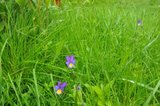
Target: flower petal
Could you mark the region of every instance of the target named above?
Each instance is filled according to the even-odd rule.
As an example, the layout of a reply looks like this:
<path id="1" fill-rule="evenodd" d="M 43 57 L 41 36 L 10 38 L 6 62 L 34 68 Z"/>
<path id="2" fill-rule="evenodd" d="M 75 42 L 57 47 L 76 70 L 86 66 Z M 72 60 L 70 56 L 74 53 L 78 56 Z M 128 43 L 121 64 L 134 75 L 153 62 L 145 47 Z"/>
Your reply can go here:
<path id="1" fill-rule="evenodd" d="M 56 85 L 55 88 L 55 90 L 58 90 L 60 87 Z"/>
<path id="2" fill-rule="evenodd" d="M 68 66 L 68 68 L 73 68 L 74 66 L 74 64 L 70 63 Z"/>
<path id="3" fill-rule="evenodd" d="M 74 59 L 74 55 L 71 55 L 70 58 L 71 61 L 75 60 Z"/>
<path id="4" fill-rule="evenodd" d="M 63 90 L 65 86 L 66 88 L 67 84 L 66 82 L 65 82 L 61 84 L 61 89 Z"/>
<path id="5" fill-rule="evenodd" d="M 60 86 L 61 84 L 61 82 L 59 80 L 57 85 Z"/>
<path id="6" fill-rule="evenodd" d="M 70 57 L 68 56 L 66 56 L 66 61 L 69 61 L 70 59 Z"/>
<path id="7" fill-rule="evenodd" d="M 75 58 L 72 62 L 74 65 L 76 62 Z"/>
<path id="8" fill-rule="evenodd" d="M 67 61 L 66 64 L 67 66 L 71 63 Z"/>

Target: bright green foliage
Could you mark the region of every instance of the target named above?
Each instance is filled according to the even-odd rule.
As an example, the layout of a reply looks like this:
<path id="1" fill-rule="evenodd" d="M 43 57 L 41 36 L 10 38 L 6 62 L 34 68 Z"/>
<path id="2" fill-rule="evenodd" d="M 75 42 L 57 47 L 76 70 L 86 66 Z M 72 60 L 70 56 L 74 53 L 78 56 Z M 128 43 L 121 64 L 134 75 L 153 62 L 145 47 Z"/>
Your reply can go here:
<path id="1" fill-rule="evenodd" d="M 0 86 L 0 106 L 8 106 L 12 105 L 18 106 L 22 105 L 31 106 L 43 105 L 50 106 L 70 106 L 74 105 L 95 106 L 142 106 L 140 105 L 156 106 L 160 106 L 160 82 L 159 84 L 160 76 L 160 21 L 160 2 L 157 0 L 89 0 L 62 0 L 62 4 L 61 7 L 54 6 L 52 0 L 30 0 L 26 1 L 16 0 L 1 0 L 0 3 L 0 71 L 0 77 L 1 81 Z M 54 88 L 58 81 L 67 82 L 67 85 L 61 95 L 56 95 Z M 68 69 L 65 58 L 69 55 L 74 55 L 76 60 L 75 68 L 71 69 Z M 81 85 L 81 90 L 75 90 L 73 85 Z M 139 26 L 137 24 L 137 20 L 142 20 L 143 25 Z"/>
<path id="2" fill-rule="evenodd" d="M 51 0 L 45 0 L 46 7 L 49 7 L 50 3 L 51 5 Z"/>
<path id="3" fill-rule="evenodd" d="M 74 88 L 71 94 L 70 95 L 71 99 L 72 97 L 75 103 L 73 104 L 77 105 L 81 105 L 86 103 L 84 101 L 83 98 L 83 90 L 82 89 L 78 90 L 76 87 L 75 85 Z"/>
<path id="4" fill-rule="evenodd" d="M 27 0 L 15 0 L 16 2 L 19 6 L 23 6 L 23 8 L 26 4 Z"/>
<path id="5" fill-rule="evenodd" d="M 3 2 L 0 2 L 0 32 L 3 30 L 6 24 L 6 16 L 7 18 L 6 10 L 5 6 Z"/>
<path id="6" fill-rule="evenodd" d="M 93 101 L 97 101 L 93 103 L 96 103 L 91 105 L 95 105 L 102 106 L 108 105 L 106 106 L 111 106 L 111 103 L 112 101 L 109 100 L 110 97 L 111 99 L 112 93 L 111 92 L 113 84 L 114 84 L 114 81 L 110 81 L 108 84 L 104 85 L 102 84 L 98 86 L 92 86 L 88 84 L 85 84 L 86 87 L 89 92 L 89 96 L 90 94 L 93 98 Z M 90 98 L 87 100 L 92 100 Z M 112 103 L 112 105 L 113 104 L 115 103 Z"/>

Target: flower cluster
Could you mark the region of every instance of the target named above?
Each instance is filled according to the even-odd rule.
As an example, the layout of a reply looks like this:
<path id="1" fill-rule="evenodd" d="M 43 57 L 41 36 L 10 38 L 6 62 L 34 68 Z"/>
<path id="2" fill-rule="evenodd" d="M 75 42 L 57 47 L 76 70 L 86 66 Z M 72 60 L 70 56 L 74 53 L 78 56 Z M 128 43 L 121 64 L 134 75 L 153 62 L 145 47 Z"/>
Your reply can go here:
<path id="1" fill-rule="evenodd" d="M 58 83 L 55 87 L 56 93 L 59 94 L 63 94 L 61 93 L 65 90 L 64 89 L 67 85 L 67 83 L 66 82 L 62 83 L 63 82 L 58 81 Z"/>
<path id="2" fill-rule="evenodd" d="M 65 82 L 61 83 L 63 82 L 58 81 L 57 85 L 54 86 L 56 87 L 54 87 L 57 95 L 58 94 L 62 94 L 64 90 L 64 89 L 67 85 L 67 83 Z M 75 67 L 76 60 L 75 59 L 73 55 L 69 56 L 66 56 L 66 64 L 69 69 L 71 69 Z M 80 89 L 79 86 L 78 89 Z"/>
<path id="3" fill-rule="evenodd" d="M 69 56 L 66 56 L 66 64 L 68 67 L 69 68 L 74 68 L 76 60 L 75 59 L 73 55 Z"/>

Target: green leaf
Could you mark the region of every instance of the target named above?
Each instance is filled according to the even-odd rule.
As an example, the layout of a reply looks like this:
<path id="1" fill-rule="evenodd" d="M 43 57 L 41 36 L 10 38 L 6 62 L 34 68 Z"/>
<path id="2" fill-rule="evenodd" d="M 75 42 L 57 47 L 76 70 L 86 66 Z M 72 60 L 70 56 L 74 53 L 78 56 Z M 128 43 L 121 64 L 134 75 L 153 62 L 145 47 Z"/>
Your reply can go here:
<path id="1" fill-rule="evenodd" d="M 45 0 L 46 7 L 48 8 L 49 4 L 50 4 L 51 0 Z"/>
<path id="2" fill-rule="evenodd" d="M 4 26 L 4 22 L 0 22 L 0 32 L 3 30 L 5 25 Z"/>
<path id="3" fill-rule="evenodd" d="M 55 56 L 52 62 L 54 64 L 56 60 L 60 54 L 62 50 L 64 45 L 64 41 L 61 41 L 56 44 L 55 52 Z"/>
<path id="4" fill-rule="evenodd" d="M 27 0 L 15 0 L 18 5 L 21 6 L 25 6 Z"/>
<path id="5" fill-rule="evenodd" d="M 0 3 L 0 13 L 3 12 L 7 11 L 6 10 L 5 4 L 4 3 Z"/>
<path id="6" fill-rule="evenodd" d="M 97 86 L 93 86 L 92 89 L 94 90 L 98 97 L 99 101 L 102 101 L 100 102 L 104 104 L 105 100 L 104 97 L 105 99 L 105 94 L 104 93 L 102 88 L 101 90 L 101 88 Z"/>
<path id="7" fill-rule="evenodd" d="M 106 106 L 112 106 L 111 102 L 110 101 L 106 101 Z"/>
<path id="8" fill-rule="evenodd" d="M 82 91 L 77 91 L 77 100 L 78 104 L 81 104 L 83 101 L 82 95 Z"/>
<path id="9" fill-rule="evenodd" d="M 98 100 L 98 106 L 105 106 L 104 103 L 100 100 Z"/>
<path id="10" fill-rule="evenodd" d="M 92 88 L 96 93 L 98 96 L 98 97 L 102 97 L 103 95 L 103 93 L 101 89 L 99 89 L 101 88 L 97 86 L 93 86 Z"/>

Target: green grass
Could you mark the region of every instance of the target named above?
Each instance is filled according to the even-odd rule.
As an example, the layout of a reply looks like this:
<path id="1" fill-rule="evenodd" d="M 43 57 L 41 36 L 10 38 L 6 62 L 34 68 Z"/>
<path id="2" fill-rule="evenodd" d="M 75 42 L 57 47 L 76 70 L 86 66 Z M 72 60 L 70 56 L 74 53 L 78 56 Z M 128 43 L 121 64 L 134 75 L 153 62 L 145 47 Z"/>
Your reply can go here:
<path id="1" fill-rule="evenodd" d="M 40 10 L 25 7 L 25 8 L 12 9 L 11 5 L 6 5 L 7 9 L 7 24 L 3 31 L 0 32 L 0 78 L 1 82 L 0 87 L 1 91 L 0 102 L 1 106 L 17 105 L 36 106 L 44 105 L 59 106 L 83 105 L 88 106 L 138 106 L 142 105 L 147 106 L 160 106 L 160 33 L 160 1 L 142 0 L 140 3 L 139 0 L 121 0 L 123 1 L 115 0 L 106 1 L 102 0 L 84 4 L 83 2 L 72 4 L 64 0 L 62 7 L 58 9 L 53 7 L 47 9 L 44 7 Z M 76 61 L 76 68 L 69 70 L 65 64 L 65 56 L 74 54 Z M 62 95 L 57 95 L 53 88 L 57 83 L 57 81 L 67 82 L 68 84 Z M 74 85 L 80 84 L 82 88 L 80 91 L 74 91 Z M 137 26 L 137 20 L 140 19 L 143 21 L 143 26 Z"/>

